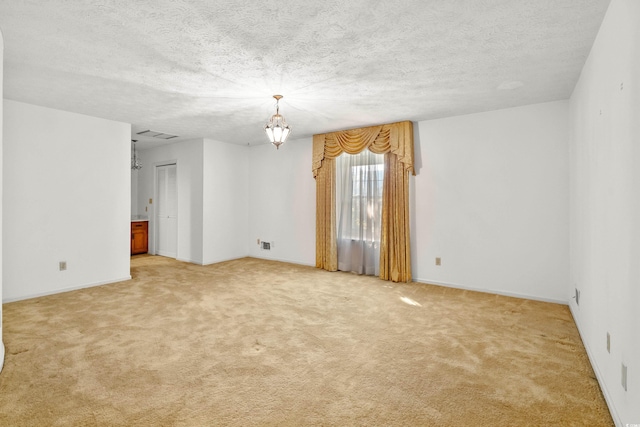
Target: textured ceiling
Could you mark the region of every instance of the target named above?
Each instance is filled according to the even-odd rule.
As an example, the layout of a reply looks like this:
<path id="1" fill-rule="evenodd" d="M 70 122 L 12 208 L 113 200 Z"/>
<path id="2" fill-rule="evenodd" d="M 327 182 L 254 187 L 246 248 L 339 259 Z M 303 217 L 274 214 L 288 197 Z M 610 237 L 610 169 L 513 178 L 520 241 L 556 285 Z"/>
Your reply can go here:
<path id="1" fill-rule="evenodd" d="M 569 98 L 610 0 L 335 0 L 315 1 L 285 0 L 217 0 L 50 0 L 32 1 L 0 0 L 0 26 L 5 38 L 5 98 L 130 123 L 134 132 L 150 129 L 180 136 L 180 140 L 203 137 L 239 144 L 262 144 L 266 142 L 262 127 L 274 110 L 273 94 L 282 94 L 281 111 L 293 129 L 292 139 L 335 130 L 406 120 L 416 121 Z M 166 142 L 142 137 L 142 148 Z"/>

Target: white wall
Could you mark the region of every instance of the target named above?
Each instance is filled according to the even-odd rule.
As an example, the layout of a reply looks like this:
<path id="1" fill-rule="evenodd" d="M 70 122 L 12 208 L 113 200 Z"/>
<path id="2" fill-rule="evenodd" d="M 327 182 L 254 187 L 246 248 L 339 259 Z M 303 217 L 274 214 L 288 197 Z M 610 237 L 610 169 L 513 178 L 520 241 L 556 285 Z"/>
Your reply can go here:
<path id="1" fill-rule="evenodd" d="M 203 258 L 203 139 L 199 139 L 164 145 L 155 148 L 138 151 L 144 168 L 138 171 L 138 215 L 149 215 L 149 252 L 154 254 L 155 242 L 155 220 L 153 216 L 154 203 L 149 204 L 149 199 L 155 200 L 155 167 L 162 164 L 177 163 L 177 189 L 178 195 L 177 234 L 177 259 L 202 264 Z"/>
<path id="2" fill-rule="evenodd" d="M 640 35 L 640 2 L 636 0 L 613 0 L 606 15 L 570 101 L 572 131 L 570 147 L 571 171 L 571 201 L 570 205 L 571 231 L 570 283 L 566 293 L 572 295 L 575 287 L 580 290 L 580 305 L 573 299 L 570 306 L 615 421 L 620 426 L 640 422 L 640 167 Z M 628 391 L 624 391 L 621 384 L 621 363 L 628 366 Z M 606 332 L 611 336 L 610 354 L 606 348 Z"/>
<path id="3" fill-rule="evenodd" d="M 277 150 L 272 144 L 267 144 L 251 147 L 249 151 L 249 201 L 248 240 L 249 254 L 254 257 L 279 260 L 315 266 L 315 181 L 311 172 L 312 150 L 312 138 L 288 141 Z M 257 239 L 274 243 L 270 251 L 262 251 L 257 244 Z"/>
<path id="4" fill-rule="evenodd" d="M 568 102 L 561 101 L 414 124 L 418 175 L 411 180 L 412 258 L 414 280 L 553 301 L 567 302 L 566 288 L 568 280 Z M 251 256 L 315 265 L 315 183 L 311 173 L 312 139 L 289 141 L 278 150 L 267 144 L 249 148 L 249 252 Z M 257 238 L 276 242 L 271 251 L 261 251 L 256 243 Z M 435 257 L 442 257 L 442 266 L 435 267 Z"/>
<path id="5" fill-rule="evenodd" d="M 248 147 L 204 139 L 203 160 L 204 165 L 203 178 L 203 263 L 208 264 L 247 256 L 248 251 L 247 242 L 247 226 L 249 218 L 248 191 Z"/>
<path id="6" fill-rule="evenodd" d="M 566 287 L 568 276 L 568 102 L 561 101 L 422 122 L 417 125 L 416 146 L 416 162 L 419 168 L 411 189 L 412 209 L 412 262 L 413 280 L 545 300 L 567 302 Z M 440 257 L 443 265 L 435 266 L 435 257 Z"/>
<path id="7" fill-rule="evenodd" d="M 2 180 L 2 164 L 3 142 L 3 103 L 0 103 L 0 241 L 2 241 L 2 196 L 2 189 L 3 185 Z M 2 371 L 4 360 L 4 356 L 5 350 L 3 342 L 2 327 L 2 303 L 3 299 L 2 260 L 2 247 L 0 244 L 0 371 Z M 0 30 L 0 99 L 3 99 L 3 53 L 4 45 L 2 32 Z"/>
<path id="8" fill-rule="evenodd" d="M 129 279 L 130 225 L 130 168 L 129 163 L 130 125 L 8 100 L 4 100 L 3 218 L 3 264 L 4 300 L 9 301 L 58 292 L 70 289 Z M 67 271 L 59 271 L 59 261 L 67 261 Z"/>
<path id="9" fill-rule="evenodd" d="M 138 201 L 139 197 L 138 192 L 138 180 L 139 170 L 131 170 L 131 216 L 139 215 Z"/>
<path id="10" fill-rule="evenodd" d="M 155 222 L 153 216 L 154 205 L 148 203 L 149 199 L 153 199 L 155 190 L 155 165 L 177 162 L 178 208 L 178 238 L 177 259 L 200 264 L 207 264 L 247 256 L 248 186 L 246 147 L 205 139 L 196 139 L 139 151 L 143 167 L 138 173 L 138 211 L 132 214 L 149 216 L 149 251 L 154 254 L 155 236 Z"/>

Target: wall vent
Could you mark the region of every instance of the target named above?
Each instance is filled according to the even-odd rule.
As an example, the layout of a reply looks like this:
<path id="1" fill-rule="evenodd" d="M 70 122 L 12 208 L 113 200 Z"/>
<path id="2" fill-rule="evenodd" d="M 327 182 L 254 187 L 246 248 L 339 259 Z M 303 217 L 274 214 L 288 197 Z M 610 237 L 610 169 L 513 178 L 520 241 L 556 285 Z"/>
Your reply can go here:
<path id="1" fill-rule="evenodd" d="M 137 135 L 147 136 L 162 139 L 168 140 L 169 139 L 177 138 L 179 136 L 164 133 L 150 130 L 144 130 L 146 131 L 137 132 Z"/>
<path id="2" fill-rule="evenodd" d="M 271 244 L 270 242 L 266 242 L 262 241 L 261 244 L 261 249 L 264 250 L 270 250 L 271 248 Z"/>

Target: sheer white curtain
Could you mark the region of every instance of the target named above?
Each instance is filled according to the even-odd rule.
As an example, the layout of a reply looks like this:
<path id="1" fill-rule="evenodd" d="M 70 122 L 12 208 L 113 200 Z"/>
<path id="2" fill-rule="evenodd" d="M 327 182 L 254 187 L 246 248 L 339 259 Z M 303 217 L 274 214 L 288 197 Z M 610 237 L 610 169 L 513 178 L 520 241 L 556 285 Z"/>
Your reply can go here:
<path id="1" fill-rule="evenodd" d="M 336 159 L 336 188 L 337 198 L 336 202 L 337 228 L 337 253 L 339 270 L 369 275 L 379 275 L 381 224 L 383 179 L 384 175 L 384 154 L 375 154 L 365 149 L 360 154 L 352 155 L 344 153 Z"/>

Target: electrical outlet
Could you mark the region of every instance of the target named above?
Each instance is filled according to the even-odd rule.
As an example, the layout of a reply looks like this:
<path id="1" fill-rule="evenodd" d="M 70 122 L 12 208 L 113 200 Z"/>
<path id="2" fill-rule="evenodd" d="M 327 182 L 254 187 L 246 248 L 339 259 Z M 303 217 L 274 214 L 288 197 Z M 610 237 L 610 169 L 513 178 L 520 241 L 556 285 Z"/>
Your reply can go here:
<path id="1" fill-rule="evenodd" d="M 257 244 L 260 245 L 261 241 L 258 237 L 257 242 Z"/>
<path id="2" fill-rule="evenodd" d="M 623 363 L 620 365 L 622 366 L 621 373 L 621 384 L 625 391 L 627 391 L 627 366 Z"/>
<path id="3" fill-rule="evenodd" d="M 152 204 L 153 201 L 152 198 L 149 198 L 149 203 L 147 204 Z"/>
<path id="4" fill-rule="evenodd" d="M 435 264 L 436 266 L 440 266 L 441 264 L 441 259 L 440 257 L 436 257 L 435 260 Z"/>
<path id="5" fill-rule="evenodd" d="M 60 261 L 59 264 L 59 271 L 65 271 L 67 269 L 67 265 L 66 261 Z"/>
<path id="6" fill-rule="evenodd" d="M 607 332 L 606 344 L 607 352 L 610 353 L 610 334 L 611 333 Z"/>

